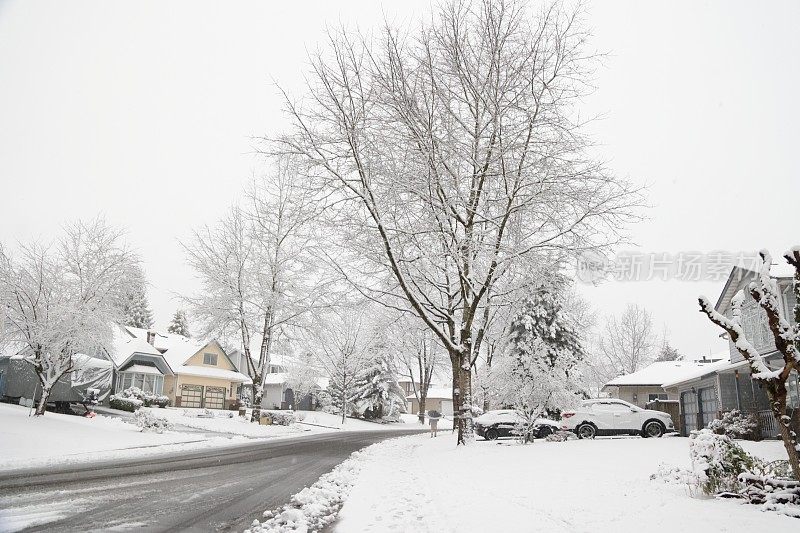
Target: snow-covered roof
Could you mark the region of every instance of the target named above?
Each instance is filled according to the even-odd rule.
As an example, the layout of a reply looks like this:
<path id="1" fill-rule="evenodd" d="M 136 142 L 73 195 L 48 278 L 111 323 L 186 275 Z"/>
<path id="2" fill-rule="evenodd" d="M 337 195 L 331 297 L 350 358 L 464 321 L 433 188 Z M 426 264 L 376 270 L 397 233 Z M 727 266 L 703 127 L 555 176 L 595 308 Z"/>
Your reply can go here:
<path id="1" fill-rule="evenodd" d="M 714 363 L 700 363 L 692 361 L 664 361 L 660 362 L 655 362 L 648 366 L 636 372 L 618 377 L 608 382 L 604 387 L 635 386 L 659 386 L 663 387 L 665 383 L 673 382 L 684 379 L 684 377 L 700 371 Z"/>
<path id="2" fill-rule="evenodd" d="M 249 377 L 239 372 L 213 367 L 187 366 L 181 366 L 173 370 L 177 373 L 184 375 L 222 379 L 233 382 L 249 384 L 253 382 Z"/>
<path id="3" fill-rule="evenodd" d="M 160 352 L 146 341 L 146 330 L 141 330 L 145 332 L 145 338 L 140 338 L 128 330 L 137 328 L 131 328 L 115 327 L 113 331 L 112 351 L 109 355 L 117 366 L 123 365 L 133 353 L 140 353 L 154 355 L 160 355 Z"/>
<path id="4" fill-rule="evenodd" d="M 451 387 L 430 387 L 427 392 L 426 398 L 431 399 L 452 399 L 453 395 L 453 391 Z M 416 399 L 416 395 L 412 394 L 406 397 L 407 400 Z"/>
<path id="5" fill-rule="evenodd" d="M 156 367 L 148 365 L 134 364 L 124 369 L 124 372 L 132 372 L 144 374 L 159 375 L 164 375 Z"/>
<path id="6" fill-rule="evenodd" d="M 663 388 L 673 387 L 677 385 L 699 379 L 706 375 L 730 369 L 735 367 L 744 366 L 748 364 L 746 361 L 742 361 L 735 363 L 731 363 L 729 357 L 713 363 L 705 364 L 684 375 L 679 378 L 663 384 Z"/>
<path id="7" fill-rule="evenodd" d="M 283 384 L 288 381 L 289 373 L 280 372 L 278 373 L 269 373 L 264 375 L 263 382 L 265 384 Z M 323 390 L 327 389 L 330 380 L 326 377 L 319 377 L 316 379 L 316 383 L 319 388 Z"/>

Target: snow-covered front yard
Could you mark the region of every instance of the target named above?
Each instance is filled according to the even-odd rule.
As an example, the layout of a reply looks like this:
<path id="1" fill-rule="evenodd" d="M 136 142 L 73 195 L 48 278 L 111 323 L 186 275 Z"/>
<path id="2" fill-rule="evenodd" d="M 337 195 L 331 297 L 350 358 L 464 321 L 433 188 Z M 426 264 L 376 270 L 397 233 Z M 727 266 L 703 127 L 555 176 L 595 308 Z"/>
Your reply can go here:
<path id="1" fill-rule="evenodd" d="M 290 438 L 306 434 L 336 431 L 366 431 L 417 428 L 412 422 L 386 425 L 350 419 L 343 424 L 338 416 L 320 412 L 299 412 L 304 421 L 290 426 L 253 424 L 230 411 L 213 411 L 213 418 L 198 417 L 205 410 L 173 408 L 151 408 L 154 415 L 167 418 L 176 428 L 161 434 L 141 431 L 130 417 L 126 419 L 98 414 L 94 419 L 48 412 L 43 417 L 29 417 L 29 408 L 0 402 L 0 470 L 51 465 L 63 465 L 88 461 L 99 461 L 146 456 L 177 451 L 186 451 L 233 445 L 250 442 L 254 439 L 273 438 Z"/>
<path id="2" fill-rule="evenodd" d="M 688 439 L 676 437 L 657 439 L 624 438 L 587 441 L 549 442 L 539 441 L 523 447 L 511 441 L 489 442 L 478 440 L 468 447 L 456 448 L 454 437 L 445 432 L 438 439 L 416 436 L 394 439 L 370 447 L 361 459 L 360 471 L 333 529 L 336 533 L 378 532 L 385 531 L 410 532 L 560 531 L 571 532 L 627 532 L 662 529 L 679 532 L 710 531 L 798 531 L 800 524 L 798 520 L 732 501 L 692 498 L 684 487 L 649 479 L 661 463 L 689 467 Z M 786 458 L 781 442 L 741 443 L 749 452 L 767 459 Z"/>

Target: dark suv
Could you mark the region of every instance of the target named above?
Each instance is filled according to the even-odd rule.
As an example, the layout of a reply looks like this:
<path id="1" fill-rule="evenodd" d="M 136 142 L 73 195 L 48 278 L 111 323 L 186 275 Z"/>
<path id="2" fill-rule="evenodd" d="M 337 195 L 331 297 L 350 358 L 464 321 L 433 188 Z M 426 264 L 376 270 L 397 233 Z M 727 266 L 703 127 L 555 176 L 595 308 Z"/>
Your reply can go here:
<path id="1" fill-rule="evenodd" d="M 509 437 L 514 436 L 514 429 L 517 423 L 521 422 L 523 418 L 514 410 L 495 410 L 488 411 L 474 420 L 475 430 L 477 434 L 487 440 L 494 440 L 500 437 Z M 560 426 L 558 423 L 544 418 L 538 418 L 534 426 L 534 436 L 537 438 L 543 438 L 559 430 Z"/>

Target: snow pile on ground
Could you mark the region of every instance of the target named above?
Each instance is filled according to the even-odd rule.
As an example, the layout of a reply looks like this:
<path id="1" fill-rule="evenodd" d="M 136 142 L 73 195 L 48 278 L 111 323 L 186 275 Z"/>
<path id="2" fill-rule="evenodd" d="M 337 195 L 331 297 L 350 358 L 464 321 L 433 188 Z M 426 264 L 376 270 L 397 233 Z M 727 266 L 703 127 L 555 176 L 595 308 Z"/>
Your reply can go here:
<path id="1" fill-rule="evenodd" d="M 238 440 L 225 437 L 208 438 L 201 435 L 168 431 L 163 433 L 143 432 L 132 422 L 127 422 L 122 419 L 99 415 L 89 418 L 48 412 L 42 417 L 28 417 L 29 409 L 21 406 L 0 403 L 0 469 L 5 470 L 14 468 L 69 464 L 84 461 L 95 461 L 128 457 L 138 457 L 167 452 L 230 445 Z"/>
<path id="2" fill-rule="evenodd" d="M 688 439 L 676 437 L 657 439 L 623 438 L 553 442 L 539 441 L 525 446 L 511 441 L 490 442 L 479 440 L 466 447 L 456 447 L 454 435 L 445 434 L 433 440 L 426 435 L 394 439 L 373 447 L 333 529 L 335 533 L 392 531 L 411 532 L 545 531 L 595 532 L 640 531 L 645 524 L 659 524 L 677 531 L 797 531 L 797 519 L 772 513 L 760 513 L 755 507 L 731 500 L 692 498 L 684 485 L 660 483 L 649 478 L 662 462 L 686 468 L 690 467 Z M 781 442 L 740 442 L 748 452 L 767 460 L 786 459 Z"/>
<path id="3" fill-rule="evenodd" d="M 236 435 L 253 438 L 265 438 L 298 434 L 308 431 L 305 427 L 295 424 L 289 426 L 271 425 L 263 425 L 251 422 L 249 416 L 245 417 L 238 416 L 238 412 L 214 410 L 175 408 L 143 408 L 139 410 L 148 409 L 155 415 L 166 418 L 171 424 L 230 435 Z"/>
<path id="4" fill-rule="evenodd" d="M 266 511 L 264 515 L 265 521 L 254 520 L 251 527 L 244 533 L 257 533 L 272 532 L 276 533 L 318 531 L 322 530 L 334 521 L 337 513 L 357 478 L 362 466 L 371 456 L 374 450 L 381 443 L 372 445 L 362 450 L 355 452 L 346 460 L 329 473 L 324 475 L 310 487 L 305 488 L 293 496 L 290 503 L 275 511 Z"/>

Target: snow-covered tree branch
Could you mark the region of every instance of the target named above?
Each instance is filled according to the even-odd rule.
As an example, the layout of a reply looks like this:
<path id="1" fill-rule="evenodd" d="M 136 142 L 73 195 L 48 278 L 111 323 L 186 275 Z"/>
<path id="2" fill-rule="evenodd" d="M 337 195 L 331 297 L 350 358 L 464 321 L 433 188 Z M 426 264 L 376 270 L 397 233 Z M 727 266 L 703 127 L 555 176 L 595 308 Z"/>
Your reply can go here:
<path id="1" fill-rule="evenodd" d="M 748 293 L 761 307 L 765 312 L 769 327 L 774 339 L 775 346 L 783 359 L 775 369 L 770 368 L 762 353 L 747 339 L 742 323 L 742 309 L 746 296 L 744 290 L 740 290 L 732 299 L 730 316 L 726 316 L 716 310 L 711 302 L 704 296 L 699 297 L 700 310 L 715 324 L 727 332 L 730 340 L 738 351 L 750 365 L 753 379 L 761 383 L 769 398 L 771 409 L 778 424 L 794 475 L 800 480 L 800 447 L 796 433 L 790 428 L 791 416 L 787 403 L 787 381 L 793 371 L 800 370 L 800 356 L 798 356 L 798 344 L 800 344 L 800 327 L 797 322 L 792 326 L 784 315 L 778 293 L 776 281 L 770 275 L 772 259 L 768 251 L 762 250 L 759 255 L 763 261 L 756 280 L 749 284 Z M 784 258 L 795 270 L 793 285 L 796 302 L 800 301 L 800 247 L 795 247 L 785 253 Z M 800 303 L 796 303 L 794 310 L 795 320 L 800 317 Z"/>
<path id="2" fill-rule="evenodd" d="M 348 235 L 346 241 L 358 263 L 358 273 L 382 279 L 374 285 L 405 301 L 448 353 L 453 375 L 453 399 L 459 422 L 458 443 L 471 436 L 472 368 L 479 351 L 486 308 L 497 283 L 524 263 L 536 264 L 543 258 L 557 256 L 563 261 L 579 251 L 603 249 L 624 239 L 622 227 L 633 219 L 641 200 L 638 191 L 586 155 L 589 144 L 575 108 L 586 91 L 596 55 L 585 48 L 587 35 L 577 12 L 569 12 L 557 2 L 534 14 L 526 3 L 487 1 L 442 3 L 431 20 L 410 28 L 387 25 L 374 37 L 344 29 L 330 33 L 327 48 L 311 57 L 307 99 L 298 103 L 286 94 L 286 107 L 293 124 L 292 133 L 276 140 L 267 150 L 300 156 L 340 218 L 337 227 Z"/>
<path id="3" fill-rule="evenodd" d="M 44 415 L 49 394 L 58 380 L 76 369 L 75 354 L 98 355 L 111 350 L 112 327 L 122 319 L 122 309 L 128 290 L 128 281 L 134 279 L 139 268 L 138 258 L 122 244 L 122 232 L 110 227 L 101 218 L 88 222 L 78 222 L 67 226 L 62 237 L 54 244 L 33 243 L 21 245 L 17 254 L 11 254 L 6 248 L 0 247 L 0 302 L 5 319 L 5 338 L 0 340 L 23 346 L 23 356 L 33 367 L 38 378 L 41 394 L 36 410 L 37 415 Z"/>

